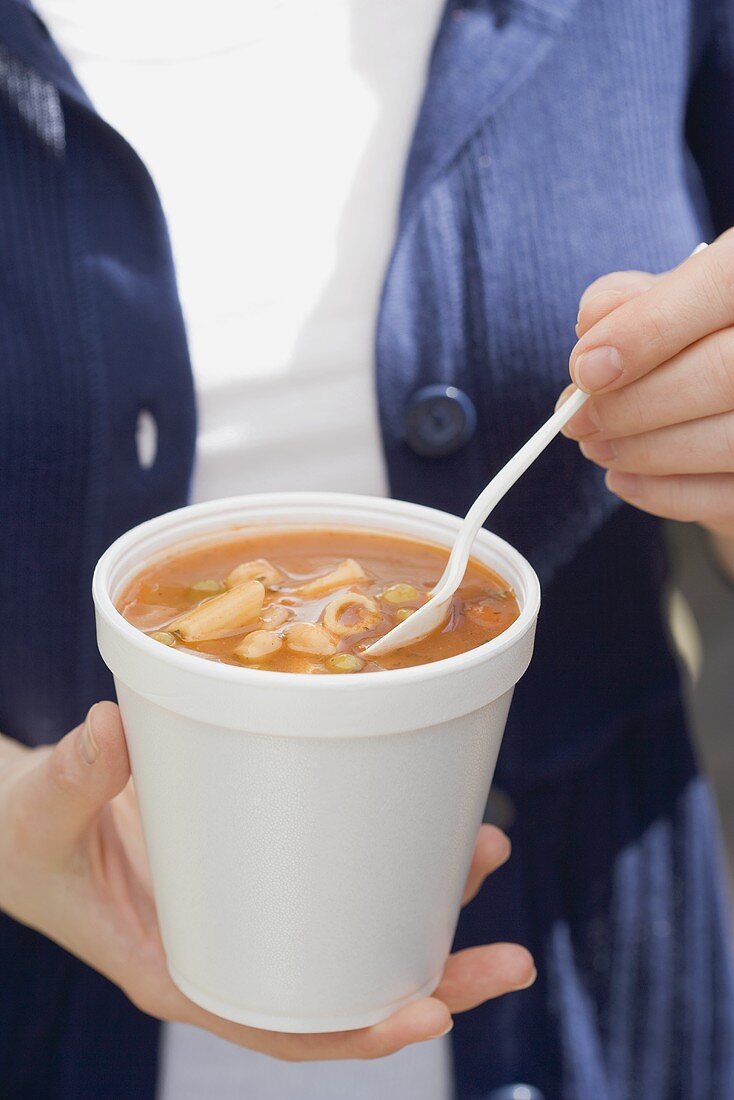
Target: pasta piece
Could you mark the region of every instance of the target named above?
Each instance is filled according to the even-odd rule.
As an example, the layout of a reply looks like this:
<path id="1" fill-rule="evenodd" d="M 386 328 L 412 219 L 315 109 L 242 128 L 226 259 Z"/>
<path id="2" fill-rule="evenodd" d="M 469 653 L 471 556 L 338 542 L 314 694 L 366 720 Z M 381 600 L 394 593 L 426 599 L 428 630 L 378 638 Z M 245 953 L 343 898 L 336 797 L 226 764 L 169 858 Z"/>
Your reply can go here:
<path id="1" fill-rule="evenodd" d="M 232 588 L 248 580 L 255 579 L 259 581 L 267 588 L 271 588 L 283 581 L 283 576 L 278 569 L 265 559 L 256 559 L 241 564 L 234 568 L 224 581 L 227 588 Z"/>
<path id="2" fill-rule="evenodd" d="M 265 627 L 269 630 L 275 630 L 282 626 L 291 616 L 292 612 L 287 608 L 279 604 L 274 604 L 263 609 L 260 618 Z"/>
<path id="3" fill-rule="evenodd" d="M 336 643 L 323 627 L 313 623 L 297 622 L 285 628 L 284 635 L 288 649 L 293 652 L 321 656 L 329 656 L 336 652 Z"/>
<path id="4" fill-rule="evenodd" d="M 271 656 L 282 648 L 283 642 L 279 636 L 267 630 L 256 630 L 248 634 L 245 638 L 233 651 L 234 655 L 244 661 L 257 661 L 265 659 Z"/>
<path id="5" fill-rule="evenodd" d="M 208 600 L 203 601 L 198 606 L 175 619 L 167 629 L 188 643 L 208 640 L 223 636 L 245 626 L 259 616 L 264 601 L 265 591 L 263 584 L 256 580 L 250 580 Z"/>
<path id="6" fill-rule="evenodd" d="M 333 634 L 341 636 L 359 633 L 375 625 L 382 617 L 380 610 L 373 599 L 360 593 L 349 591 L 331 601 L 325 609 L 323 619 L 324 626 Z M 348 607 L 356 607 L 360 608 L 356 621 L 352 623 L 344 623 L 343 614 Z"/>
<path id="7" fill-rule="evenodd" d="M 307 598 L 316 598 L 340 587 L 361 582 L 367 579 L 367 575 L 360 565 L 353 559 L 345 559 L 331 572 L 306 583 L 297 590 L 300 596 Z"/>

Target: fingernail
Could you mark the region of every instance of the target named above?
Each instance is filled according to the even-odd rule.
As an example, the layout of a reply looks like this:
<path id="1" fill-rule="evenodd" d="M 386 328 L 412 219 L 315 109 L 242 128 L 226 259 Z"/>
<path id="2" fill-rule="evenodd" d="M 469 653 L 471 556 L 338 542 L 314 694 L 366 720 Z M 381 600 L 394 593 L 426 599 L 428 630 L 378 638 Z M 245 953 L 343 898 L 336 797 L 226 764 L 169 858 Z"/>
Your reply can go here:
<path id="1" fill-rule="evenodd" d="M 578 386 L 589 393 L 604 389 L 622 375 L 622 362 L 620 352 L 614 347 L 597 347 L 580 355 L 575 363 L 573 373 Z"/>
<path id="2" fill-rule="evenodd" d="M 614 444 L 608 441 L 598 440 L 582 441 L 580 443 L 580 448 L 585 457 L 592 461 L 604 464 L 612 461 L 618 456 Z"/>
<path id="3" fill-rule="evenodd" d="M 92 718 L 96 704 L 89 710 L 81 731 L 80 744 L 81 753 L 87 764 L 93 764 L 96 760 L 99 753 L 99 749 L 93 733 L 92 724 Z"/>
<path id="4" fill-rule="evenodd" d="M 640 481 L 639 476 L 631 473 L 623 473 L 615 471 L 608 471 L 605 478 L 606 486 L 613 492 L 622 497 L 627 498 L 633 497 L 638 493 Z"/>
<path id="5" fill-rule="evenodd" d="M 447 1026 L 442 1030 L 437 1033 L 428 1036 L 428 1041 L 441 1038 L 451 1032 L 454 1026 L 454 1022 L 452 1018 Z"/>
<path id="6" fill-rule="evenodd" d="M 528 980 L 523 984 L 517 987 L 516 986 L 516 991 L 521 991 L 530 988 L 534 984 L 537 979 L 538 974 L 536 968 L 533 968 L 532 974 Z"/>

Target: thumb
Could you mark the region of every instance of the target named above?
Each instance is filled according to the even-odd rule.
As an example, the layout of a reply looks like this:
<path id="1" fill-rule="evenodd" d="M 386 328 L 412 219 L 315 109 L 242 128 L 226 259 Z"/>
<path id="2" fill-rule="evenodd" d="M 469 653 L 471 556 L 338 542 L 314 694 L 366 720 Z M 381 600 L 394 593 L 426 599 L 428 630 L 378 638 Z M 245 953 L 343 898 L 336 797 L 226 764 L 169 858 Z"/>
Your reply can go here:
<path id="1" fill-rule="evenodd" d="M 99 702 L 91 708 L 84 722 L 66 735 L 51 751 L 47 751 L 26 773 L 16 794 L 20 800 L 25 820 L 32 823 L 32 831 L 46 858 L 64 854 L 77 842 L 107 803 L 124 789 L 130 776 L 128 754 L 118 708 L 113 702 Z"/>

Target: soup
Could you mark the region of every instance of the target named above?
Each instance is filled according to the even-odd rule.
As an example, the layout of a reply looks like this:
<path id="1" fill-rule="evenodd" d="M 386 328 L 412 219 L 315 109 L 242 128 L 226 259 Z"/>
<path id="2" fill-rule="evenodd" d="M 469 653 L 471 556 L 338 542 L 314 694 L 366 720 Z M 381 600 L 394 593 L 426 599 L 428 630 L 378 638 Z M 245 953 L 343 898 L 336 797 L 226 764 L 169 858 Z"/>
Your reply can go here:
<path id="1" fill-rule="evenodd" d="M 206 659 L 253 668 L 285 672 L 351 675 L 432 663 L 474 648 L 501 634 L 520 615 L 517 600 L 510 586 L 489 568 L 472 558 L 445 625 L 406 647 L 374 658 L 363 655 L 366 648 L 426 602 L 447 561 L 448 550 L 432 543 L 391 534 L 353 528 L 327 529 L 281 529 L 253 528 L 204 544 L 182 546 L 144 568 L 129 584 L 116 604 L 125 619 L 161 644 L 190 652 Z"/>

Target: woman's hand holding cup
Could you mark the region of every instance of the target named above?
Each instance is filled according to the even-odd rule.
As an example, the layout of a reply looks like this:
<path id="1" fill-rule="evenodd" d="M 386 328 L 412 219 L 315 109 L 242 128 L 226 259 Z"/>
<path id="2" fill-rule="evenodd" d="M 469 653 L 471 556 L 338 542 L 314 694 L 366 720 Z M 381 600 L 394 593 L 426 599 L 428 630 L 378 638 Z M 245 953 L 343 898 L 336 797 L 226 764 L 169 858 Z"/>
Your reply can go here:
<path id="1" fill-rule="evenodd" d="M 106 702 L 93 707 L 86 720 L 52 748 L 26 749 L 10 739 L 0 737 L 0 909 L 46 935 L 115 982 L 140 1009 L 162 1020 L 186 1022 L 203 1028 L 233 1042 L 288 1061 L 375 1058 L 388 1055 L 410 1044 L 434 1038 L 451 1030 L 451 1016 L 505 993 L 527 987 L 536 978 L 532 958 L 524 948 L 514 944 L 494 944 L 465 950 L 449 957 L 440 986 L 433 995 L 408 1004 L 378 1025 L 358 1030 L 325 1034 L 286 1034 L 242 1026 L 213 1015 L 188 1000 L 173 983 L 166 968 L 124 735 L 116 705 Z M 467 883 L 466 903 L 477 893 L 487 875 L 504 863 L 510 854 L 509 841 L 501 831 L 485 824 L 480 830 Z"/>

